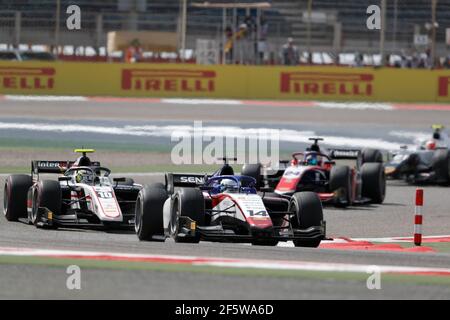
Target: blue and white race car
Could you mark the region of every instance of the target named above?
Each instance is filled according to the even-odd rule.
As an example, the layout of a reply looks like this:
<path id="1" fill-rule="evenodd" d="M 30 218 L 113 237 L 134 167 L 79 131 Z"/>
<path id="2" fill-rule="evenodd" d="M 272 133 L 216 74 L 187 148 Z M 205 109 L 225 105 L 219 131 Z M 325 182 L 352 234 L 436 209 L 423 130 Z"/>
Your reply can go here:
<path id="1" fill-rule="evenodd" d="M 275 245 L 280 241 L 292 241 L 296 246 L 317 247 L 325 236 L 325 223 L 320 198 L 313 192 L 302 192 L 296 193 L 289 199 L 267 196 L 263 193 L 257 193 L 255 186 L 256 182 L 254 178 L 246 176 L 235 175 L 231 166 L 226 165 L 212 175 L 208 176 L 187 174 L 166 174 L 166 182 L 165 186 L 161 184 L 145 186 L 139 193 L 136 204 L 135 229 L 139 240 L 156 241 L 163 241 L 170 236 L 177 242 L 185 242 L 196 243 L 202 240 L 224 242 L 247 242 L 256 245 Z"/>

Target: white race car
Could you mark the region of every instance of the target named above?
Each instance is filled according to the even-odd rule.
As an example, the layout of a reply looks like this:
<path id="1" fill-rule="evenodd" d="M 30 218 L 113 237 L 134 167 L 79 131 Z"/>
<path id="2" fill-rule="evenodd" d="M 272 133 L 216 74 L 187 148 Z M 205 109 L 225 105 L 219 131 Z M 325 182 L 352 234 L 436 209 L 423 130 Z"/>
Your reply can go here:
<path id="1" fill-rule="evenodd" d="M 32 161 L 31 175 L 12 175 L 7 178 L 4 189 L 4 214 L 7 220 L 16 221 L 22 218 L 28 218 L 28 222 L 38 227 L 56 228 L 61 227 L 92 228 L 118 228 L 134 226 L 134 208 L 137 196 L 142 187 L 129 178 L 111 178 L 109 169 L 100 166 L 100 162 L 92 162 L 85 154 L 95 151 L 91 149 L 80 149 L 75 151 L 83 154 L 75 161 L 46 161 L 36 160 Z M 54 180 L 39 180 L 40 173 L 59 173 L 58 181 Z"/>

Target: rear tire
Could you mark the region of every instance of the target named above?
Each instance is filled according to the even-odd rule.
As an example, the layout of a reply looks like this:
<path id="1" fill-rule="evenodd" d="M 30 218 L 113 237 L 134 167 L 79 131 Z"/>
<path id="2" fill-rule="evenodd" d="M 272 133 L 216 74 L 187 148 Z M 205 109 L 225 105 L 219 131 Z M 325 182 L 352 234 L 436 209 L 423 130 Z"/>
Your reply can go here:
<path id="1" fill-rule="evenodd" d="M 193 243 L 197 243 L 201 240 L 198 236 L 194 237 L 179 237 L 179 216 L 186 216 L 196 222 L 196 225 L 201 226 L 205 225 L 205 203 L 202 192 L 196 188 L 180 188 L 177 192 L 174 198 L 171 210 L 170 227 L 170 233 L 176 242 Z"/>
<path id="2" fill-rule="evenodd" d="M 335 166 L 331 169 L 330 176 L 330 190 L 333 192 L 338 191 L 338 195 L 335 199 L 335 207 L 346 207 L 351 205 L 353 199 L 352 194 L 351 171 L 348 166 Z"/>
<path id="3" fill-rule="evenodd" d="M 294 227 L 298 227 L 300 229 L 307 229 L 311 227 L 321 226 L 323 221 L 323 210 L 322 206 L 321 201 L 317 194 L 313 192 L 299 192 L 294 194 L 291 199 L 289 207 L 289 211 L 295 213 L 295 220 L 291 222 Z M 320 245 L 321 239 L 312 239 L 310 240 L 293 240 L 295 247 L 317 247 Z"/>
<path id="4" fill-rule="evenodd" d="M 148 185 L 153 188 L 157 188 L 166 190 L 166 188 L 165 184 L 159 182 L 157 183 L 153 183 Z"/>
<path id="5" fill-rule="evenodd" d="M 122 185 L 132 186 L 134 183 L 134 179 L 130 178 L 125 178 L 125 182 L 124 180 L 122 183 L 118 183 Z"/>
<path id="6" fill-rule="evenodd" d="M 261 164 L 246 164 L 242 167 L 241 174 L 242 175 L 249 176 L 254 178 L 256 181 L 256 187 L 258 188 L 262 186 L 263 181 L 261 172 L 262 166 Z"/>
<path id="7" fill-rule="evenodd" d="M 135 229 L 138 239 L 142 241 L 164 241 L 163 212 L 164 204 L 168 197 L 167 191 L 163 188 L 159 188 L 158 186 L 150 185 L 144 187 L 139 193 L 136 201 L 135 212 Z M 161 236 L 161 238 L 154 238 L 154 236 Z"/>
<path id="8" fill-rule="evenodd" d="M 382 163 L 366 163 L 361 167 L 362 189 L 362 196 L 365 197 L 370 198 L 372 203 L 379 204 L 383 203 L 385 197 L 386 187 L 386 181 L 384 169 Z"/>
<path id="9" fill-rule="evenodd" d="M 445 184 L 449 184 L 450 182 L 450 150 L 438 150 L 434 153 L 432 161 L 432 167 L 436 175 L 437 181 L 439 183 Z"/>
<path id="10" fill-rule="evenodd" d="M 383 158 L 382 153 L 378 150 L 376 149 L 366 148 L 362 150 L 362 164 L 367 163 L 381 163 L 383 162 Z"/>
<path id="11" fill-rule="evenodd" d="M 27 194 L 29 189 L 32 185 L 32 180 L 31 176 L 27 175 L 10 175 L 5 182 L 3 200 L 4 202 L 3 207 L 3 211 L 5 218 L 9 221 L 16 221 L 20 218 L 27 218 Z"/>
<path id="12" fill-rule="evenodd" d="M 62 196 L 61 189 L 60 185 L 58 181 L 50 180 L 42 180 L 37 183 L 36 187 L 33 192 L 32 197 L 32 207 L 31 222 L 38 228 L 39 216 L 39 208 L 42 207 L 46 208 L 53 213 L 54 216 L 57 216 L 61 214 L 62 200 Z"/>

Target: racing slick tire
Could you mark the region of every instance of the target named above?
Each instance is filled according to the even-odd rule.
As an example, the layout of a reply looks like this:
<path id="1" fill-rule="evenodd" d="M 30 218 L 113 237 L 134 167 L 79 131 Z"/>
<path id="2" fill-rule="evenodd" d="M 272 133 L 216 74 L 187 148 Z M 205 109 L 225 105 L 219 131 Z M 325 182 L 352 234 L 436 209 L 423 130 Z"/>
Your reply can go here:
<path id="1" fill-rule="evenodd" d="M 135 210 L 135 231 L 139 240 L 144 241 L 165 241 L 163 222 L 163 210 L 164 204 L 168 197 L 167 191 L 163 188 L 161 188 L 157 185 L 146 185 L 139 193 L 136 201 Z"/>
<path id="2" fill-rule="evenodd" d="M 339 194 L 336 197 L 334 203 L 336 207 L 342 207 L 340 208 L 346 207 L 352 205 L 353 200 L 352 193 L 351 168 L 347 166 L 335 166 L 331 168 L 330 177 L 330 181 L 329 183 L 331 192 L 338 191 Z"/>
<path id="3" fill-rule="evenodd" d="M 362 189 L 362 197 L 366 197 L 371 199 L 371 203 L 379 204 L 383 203 L 385 197 L 386 189 L 386 179 L 383 165 L 380 163 L 366 163 L 361 167 Z"/>
<path id="4" fill-rule="evenodd" d="M 289 206 L 289 212 L 294 212 L 294 217 L 292 223 L 294 228 L 305 229 L 312 227 L 321 226 L 323 221 L 323 209 L 321 201 L 318 195 L 314 192 L 296 192 L 291 198 Z M 320 245 L 321 239 L 312 239 L 310 240 L 294 240 L 293 242 L 296 247 L 317 247 Z"/>
<path id="5" fill-rule="evenodd" d="M 10 175 L 6 181 L 4 186 L 3 205 L 3 211 L 5 218 L 9 221 L 16 221 L 20 218 L 27 218 L 27 193 L 29 189 L 32 185 L 32 179 L 30 175 Z"/>
<path id="6" fill-rule="evenodd" d="M 256 186 L 257 188 L 261 187 L 263 182 L 263 178 L 261 174 L 262 165 L 260 163 L 256 164 L 246 164 L 242 167 L 241 174 L 242 175 L 253 177 L 256 181 Z"/>
<path id="7" fill-rule="evenodd" d="M 161 183 L 157 182 L 159 183 L 153 183 L 148 186 L 150 186 L 154 188 L 164 189 L 165 191 L 166 187 L 165 184 Z"/>
<path id="8" fill-rule="evenodd" d="M 132 186 L 134 185 L 134 179 L 130 178 L 125 178 L 125 182 L 124 180 L 121 184 L 120 182 L 121 185 Z"/>
<path id="9" fill-rule="evenodd" d="M 36 185 L 33 191 L 32 196 L 32 206 L 31 221 L 37 228 L 41 227 L 39 224 L 40 220 L 39 213 L 39 208 L 42 207 L 46 208 L 52 212 L 53 216 L 57 216 L 61 214 L 62 200 L 62 194 L 60 184 L 58 181 L 50 180 L 40 180 Z M 56 226 L 52 226 L 50 227 L 56 228 Z"/>
<path id="10" fill-rule="evenodd" d="M 176 242 L 193 243 L 197 243 L 201 240 L 198 235 L 191 237 L 185 237 L 179 235 L 180 228 L 179 221 L 180 216 L 188 217 L 197 223 L 195 225 L 201 226 L 205 225 L 205 202 L 203 196 L 202 191 L 196 188 L 180 188 L 175 195 L 171 206 L 170 225 L 170 233 Z"/>
<path id="11" fill-rule="evenodd" d="M 437 183 L 448 184 L 450 183 L 450 150 L 444 149 L 440 150 L 436 150 L 436 151 L 433 156 L 432 161 L 432 168 L 435 172 L 436 180 Z"/>
<path id="12" fill-rule="evenodd" d="M 378 163 L 382 163 L 383 161 L 383 157 L 381 152 L 377 149 L 366 148 L 362 150 L 362 164 L 367 163 L 371 163 L 375 162 Z"/>

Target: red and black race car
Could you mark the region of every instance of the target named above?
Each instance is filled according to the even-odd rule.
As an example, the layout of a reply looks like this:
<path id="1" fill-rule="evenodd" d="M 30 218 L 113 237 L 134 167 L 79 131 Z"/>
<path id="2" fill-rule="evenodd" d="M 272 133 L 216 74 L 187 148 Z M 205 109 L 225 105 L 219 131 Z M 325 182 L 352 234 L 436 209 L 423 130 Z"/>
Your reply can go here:
<path id="1" fill-rule="evenodd" d="M 323 203 L 330 203 L 340 207 L 346 207 L 353 204 L 373 203 L 380 204 L 385 200 L 386 182 L 382 160 L 382 155 L 379 150 L 371 149 L 358 150 L 354 149 L 329 149 L 327 153 L 321 151 L 318 142 L 324 140 L 320 138 L 310 138 L 314 143 L 304 152 L 293 152 L 291 161 L 281 161 L 278 168 L 274 174 L 267 174 L 270 169 L 258 164 L 248 164 L 243 166 L 242 171 L 243 175 L 251 176 L 255 178 L 259 187 L 274 188 L 273 196 L 290 197 L 296 192 L 307 191 L 313 191 L 318 194 Z M 354 166 L 336 164 L 335 160 L 357 160 Z"/>

